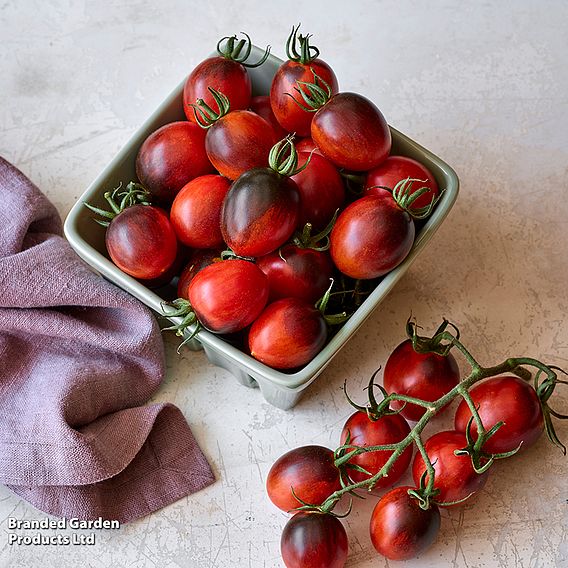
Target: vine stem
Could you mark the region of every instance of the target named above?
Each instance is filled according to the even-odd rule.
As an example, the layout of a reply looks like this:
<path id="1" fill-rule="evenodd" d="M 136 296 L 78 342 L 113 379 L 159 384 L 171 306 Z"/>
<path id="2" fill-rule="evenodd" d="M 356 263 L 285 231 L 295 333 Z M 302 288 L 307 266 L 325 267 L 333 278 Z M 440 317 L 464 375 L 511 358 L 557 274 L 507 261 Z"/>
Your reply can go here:
<path id="1" fill-rule="evenodd" d="M 524 357 L 507 359 L 499 365 L 488 367 L 482 367 L 460 341 L 450 332 L 445 329 L 430 339 L 422 338 L 418 339 L 431 342 L 432 350 L 447 346 L 454 347 L 460 351 L 471 367 L 471 373 L 451 390 L 435 401 L 430 402 L 394 393 L 386 395 L 377 406 L 376 410 L 379 416 L 389 411 L 391 403 L 396 401 L 406 403 L 416 404 L 425 408 L 425 412 L 404 439 L 395 444 L 371 446 L 357 446 L 350 444 L 342 446 L 336 451 L 335 467 L 346 466 L 353 457 L 364 453 L 378 451 L 392 451 L 391 455 L 382 468 L 374 475 L 364 480 L 345 486 L 331 494 L 321 505 L 314 508 L 327 513 L 331 512 L 342 496 L 355 490 L 366 488 L 370 492 L 380 479 L 387 476 L 392 466 L 408 446 L 415 443 L 424 460 L 428 477 L 428 481 L 422 493 L 425 509 L 430 499 L 435 496 L 434 482 L 435 472 L 434 467 L 428 456 L 421 438 L 421 434 L 430 419 L 457 397 L 461 396 L 467 403 L 477 427 L 478 437 L 472 449 L 477 455 L 471 454 L 472 462 L 477 471 L 485 470 L 496 458 L 507 457 L 513 453 L 490 455 L 483 454 L 481 448 L 484 442 L 499 428 L 500 424 L 493 427 L 487 432 L 482 422 L 477 409 L 468 390 L 478 382 L 487 378 L 509 372 L 514 373 L 525 379 L 530 378 L 530 372 L 521 366 L 534 367 L 546 375 L 543 385 L 549 388 L 558 382 L 554 369 L 535 359 Z M 479 455 L 488 462 L 480 467 Z"/>

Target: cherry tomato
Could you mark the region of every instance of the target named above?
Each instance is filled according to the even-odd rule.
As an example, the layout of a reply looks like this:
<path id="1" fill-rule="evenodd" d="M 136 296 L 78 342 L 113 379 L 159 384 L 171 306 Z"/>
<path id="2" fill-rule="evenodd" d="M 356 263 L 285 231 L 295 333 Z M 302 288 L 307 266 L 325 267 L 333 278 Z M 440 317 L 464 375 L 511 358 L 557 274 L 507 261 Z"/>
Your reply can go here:
<path id="1" fill-rule="evenodd" d="M 169 205 L 182 187 L 194 178 L 214 171 L 205 151 L 205 132 L 197 125 L 183 121 L 168 124 L 155 131 L 143 142 L 136 159 L 136 173 L 142 185 L 155 197 L 157 201 Z"/>
<path id="2" fill-rule="evenodd" d="M 439 193 L 439 189 L 436 181 L 433 175 L 425 166 L 409 157 L 391 155 L 377 167 L 368 172 L 365 183 L 364 195 L 369 195 L 377 192 L 377 186 L 387 187 L 392 190 L 396 185 L 400 181 L 407 178 L 421 180 L 422 183 L 414 182 L 412 186 L 412 192 L 422 187 L 428 187 L 429 191 L 424 193 L 412 203 L 412 208 L 415 209 L 428 206 L 431 202 Z"/>
<path id="3" fill-rule="evenodd" d="M 280 140 L 287 136 L 288 132 L 280 125 L 273 113 L 270 102 L 270 96 L 256 96 L 251 99 L 250 108 L 251 110 L 263 118 L 272 126 L 276 140 Z"/>
<path id="4" fill-rule="evenodd" d="M 176 233 L 177 238 L 184 244 L 193 248 L 214 248 L 223 246 L 223 239 L 220 228 L 220 221 L 222 205 L 231 183 L 224 177 L 217 175 L 206 175 L 194 179 L 183 187 L 181 191 L 177 194 L 173 202 L 170 213 L 170 220 Z"/>
<path id="5" fill-rule="evenodd" d="M 333 162 L 336 166 L 354 171 L 367 171 L 381 164 L 389 155 L 392 141 L 389 127 L 384 117 L 378 108 L 369 100 L 361 95 L 355 93 L 343 92 L 333 96 L 315 113 L 311 125 L 311 137 L 324 156 Z"/>
<path id="6" fill-rule="evenodd" d="M 474 404 L 478 410 L 479 415 L 486 430 L 490 429 L 501 420 L 505 423 L 484 443 L 483 450 L 490 453 L 499 453 L 512 451 L 521 445 L 521 450 L 530 446 L 536 442 L 544 430 L 544 422 L 541 404 L 536 392 L 530 384 L 515 376 L 506 376 L 487 379 L 476 385 L 469 391 Z M 462 401 L 458 407 L 455 417 L 455 429 L 465 433 L 468 422 L 472 415 L 466 402 Z M 477 427 L 474 420 L 471 426 L 471 433 L 474 439 L 477 437 Z"/>
<path id="7" fill-rule="evenodd" d="M 201 324 L 207 329 L 216 333 L 233 333 L 243 329 L 254 321 L 265 307 L 268 297 L 268 281 L 263 272 L 254 264 L 245 260 L 237 259 L 214 263 L 204 268 L 196 274 L 189 284 L 188 295 L 192 307 Z"/>
<path id="8" fill-rule="evenodd" d="M 376 550 L 382 555 L 391 560 L 406 560 L 418 556 L 432 545 L 439 531 L 440 525 L 440 515 L 438 507 L 432 503 L 428 510 L 421 509 L 417 500 L 408 494 L 410 487 L 402 486 L 390 490 L 379 500 L 372 513 L 370 524 L 370 533 L 372 542 Z"/>
<path id="9" fill-rule="evenodd" d="M 288 522 L 284 528 L 281 539 L 281 552 L 284 563 L 287 568 L 343 568 L 346 562 L 348 554 L 348 541 L 345 529 L 338 518 L 328 514 L 324 514 L 305 512 L 297 512 Z"/>
<path id="10" fill-rule="evenodd" d="M 160 208 L 149 205 L 134 205 L 125 209 L 110 222 L 105 235 L 105 243 L 110 256 L 115 265 L 127 274 L 139 279 L 149 280 L 158 278 L 168 271 L 175 261 L 178 249 L 175 234 L 165 211 Z"/>
<path id="11" fill-rule="evenodd" d="M 207 155 L 210 161 L 221 174 L 233 181 L 248 170 L 266 165 L 270 151 L 276 140 L 273 129 L 267 121 L 252 111 L 240 110 L 230 112 L 222 116 L 208 129 L 205 144 Z"/>
<path id="12" fill-rule="evenodd" d="M 364 447 L 399 443 L 410 433 L 410 427 L 404 418 L 399 414 L 384 415 L 376 420 L 371 420 L 366 413 L 359 411 L 351 415 L 344 426 L 341 435 L 341 445 L 345 444 L 349 434 L 351 444 Z M 372 476 L 379 472 L 393 453 L 392 451 L 376 451 L 361 454 L 352 458 L 349 462 L 361 467 L 369 472 Z M 397 482 L 406 471 L 412 458 L 412 445 L 409 445 L 394 463 L 388 473 L 388 477 L 383 477 L 376 483 L 375 488 L 382 488 L 390 486 Z M 370 477 L 359 470 L 348 469 L 349 475 L 353 482 L 360 482 Z"/>
<path id="13" fill-rule="evenodd" d="M 244 66 L 239 62 L 220 56 L 215 56 L 205 60 L 195 67 L 188 77 L 184 86 L 183 96 L 184 110 L 189 121 L 196 122 L 194 110 L 191 106 L 198 99 L 202 99 L 210 106 L 216 104 L 208 88 L 210 87 L 228 96 L 232 110 L 247 109 L 251 100 L 251 80 Z"/>
<path id="14" fill-rule="evenodd" d="M 434 353 L 417 353 L 412 346 L 412 341 L 408 339 L 400 344 L 393 352 L 387 361 L 384 372 L 383 384 L 387 392 L 400 394 L 428 401 L 434 401 L 447 393 L 458 384 L 460 377 L 457 363 L 451 352 L 446 356 L 439 355 Z M 416 421 L 425 413 L 425 408 L 411 403 L 405 405 L 401 413 L 406 419 Z M 403 406 L 403 402 L 393 401 L 390 406 L 396 410 Z"/>
<path id="15" fill-rule="evenodd" d="M 249 345 L 251 356 L 271 367 L 277 369 L 292 369 L 305 365 L 320 351 L 325 344 L 327 337 L 327 325 L 320 311 L 311 304 L 297 298 L 285 298 L 269 304 L 252 325 L 249 334 Z"/>
<path id="16" fill-rule="evenodd" d="M 415 227 L 413 220 L 409 213 L 400 208 L 388 191 L 382 189 L 383 195 L 371 195 L 358 199 L 346 207 L 340 214 L 330 235 L 330 252 L 335 265 L 343 274 L 356 279 L 371 279 L 384 275 L 402 262 L 411 250 L 414 241 Z"/>
<path id="17" fill-rule="evenodd" d="M 333 273 L 333 264 L 327 251 L 318 251 L 308 248 L 303 248 L 290 244 L 257 259 L 257 265 L 268 276 L 270 292 L 269 300 L 273 301 L 281 298 L 292 297 L 298 298 L 313 304 L 322 297 L 329 286 Z"/>
<path id="18" fill-rule="evenodd" d="M 450 502 L 461 501 L 476 494 L 484 487 L 489 475 L 489 470 L 478 475 L 473 468 L 470 456 L 466 455 L 455 455 L 454 451 L 465 448 L 467 444 L 466 436 L 461 432 L 455 431 L 442 431 L 435 434 L 426 441 L 425 448 L 435 471 L 434 482 L 434 487 L 440 490 L 439 494 L 435 496 L 435 500 L 440 506 Z M 418 452 L 415 457 L 412 468 L 414 482 L 418 486 L 426 468 L 422 455 Z M 426 476 L 426 483 L 430 477 Z"/>
<path id="19" fill-rule="evenodd" d="M 291 490 L 292 487 L 297 497 L 310 504 L 320 505 L 333 493 L 341 488 L 339 471 L 334 464 L 334 455 L 331 449 L 315 445 L 310 445 L 296 448 L 281 456 L 272 466 L 268 474 L 266 484 L 267 493 L 273 504 L 282 510 L 288 512 L 300 507 L 301 503 L 295 498 Z"/>
<path id="20" fill-rule="evenodd" d="M 198 249 L 191 252 L 187 263 L 180 275 L 177 287 L 177 296 L 180 298 L 189 299 L 189 285 L 197 273 L 204 268 L 215 262 L 220 262 L 221 260 L 220 256 L 221 252 L 220 250 L 212 249 Z"/>
<path id="21" fill-rule="evenodd" d="M 233 183 L 226 197 L 223 207 L 221 219 L 221 229 L 225 242 L 238 256 L 253 257 L 263 256 L 275 250 L 290 238 L 297 226 L 300 200 L 298 189 L 294 181 L 270 168 L 255 168 L 244 173 Z"/>
<path id="22" fill-rule="evenodd" d="M 307 153 L 299 152 L 299 164 L 304 164 L 307 158 L 311 158 L 306 168 L 291 178 L 296 182 L 300 193 L 300 214 L 299 225 L 302 226 L 309 221 L 316 230 L 322 230 L 331 220 L 337 209 L 343 206 L 345 199 L 345 188 L 341 177 L 335 166 L 328 160 L 320 155 Z"/>

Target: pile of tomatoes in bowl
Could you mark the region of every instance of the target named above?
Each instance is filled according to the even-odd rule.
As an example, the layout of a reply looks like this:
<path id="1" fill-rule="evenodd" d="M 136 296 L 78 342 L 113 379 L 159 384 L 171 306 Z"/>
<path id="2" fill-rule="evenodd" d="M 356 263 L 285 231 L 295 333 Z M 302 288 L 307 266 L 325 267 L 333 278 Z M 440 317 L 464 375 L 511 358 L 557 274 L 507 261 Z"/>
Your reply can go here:
<path id="1" fill-rule="evenodd" d="M 253 97 L 248 69 L 264 64 L 270 48 L 258 60 L 251 59 L 251 38 L 224 37 L 217 46 L 218 55 L 202 61 L 188 76 L 183 91 L 183 107 L 187 120 L 171 122 L 151 133 L 140 146 L 136 159 L 137 180 L 104 194 L 111 210 L 88 206 L 102 217 L 99 222 L 107 227 L 105 241 L 109 257 L 118 268 L 152 289 L 174 281 L 178 297 L 165 314 L 184 318 L 177 331 L 188 339 L 202 328 L 227 337 L 245 352 L 273 369 L 293 373 L 311 361 L 383 276 L 404 261 L 414 245 L 417 224 L 431 213 L 441 193 L 431 172 L 415 159 L 391 154 L 392 134 L 382 112 L 363 95 L 340 91 L 336 74 L 297 26 L 293 28 L 286 45 L 288 58 L 275 73 L 269 95 Z"/>

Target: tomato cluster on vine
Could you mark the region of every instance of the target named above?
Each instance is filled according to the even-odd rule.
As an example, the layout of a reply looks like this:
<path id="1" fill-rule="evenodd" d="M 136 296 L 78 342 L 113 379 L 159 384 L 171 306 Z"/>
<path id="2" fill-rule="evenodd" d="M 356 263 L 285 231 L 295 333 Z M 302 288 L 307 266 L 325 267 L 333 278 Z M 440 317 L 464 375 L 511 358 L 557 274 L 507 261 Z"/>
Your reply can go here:
<path id="1" fill-rule="evenodd" d="M 282 557 L 287 568 L 342 568 L 348 557 L 348 539 L 340 518 L 350 514 L 353 502 L 343 516 L 334 510 L 344 495 L 362 497 L 362 491 L 380 496 L 369 520 L 369 538 L 378 553 L 393 561 L 417 557 L 433 545 L 441 527 L 440 507 L 457 507 L 470 500 L 484 488 L 495 460 L 509 457 L 533 445 L 545 430 L 550 440 L 566 453 L 566 449 L 556 436 L 551 417 L 568 418 L 550 408 L 548 401 L 558 383 L 557 368 L 529 358 L 510 358 L 496 367 L 482 368 L 461 342 L 457 330 L 455 335 L 448 330 L 449 323 L 445 321 L 431 338 L 418 336 L 416 324 L 410 321 L 406 327 L 409 337 L 392 352 L 385 366 L 382 385 L 375 382 L 378 370 L 371 378 L 368 388 L 368 405 L 358 405 L 345 393 L 349 402 L 357 411 L 346 420 L 340 435 L 339 446 L 335 451 L 321 446 L 305 446 L 290 450 L 272 465 L 266 480 L 267 497 L 280 509 L 293 515 L 284 528 L 281 539 Z M 422 435 L 425 425 L 458 397 L 462 399 L 455 412 L 454 429 L 438 431 L 423 441 Z M 462 378 L 451 348 L 460 352 L 471 366 L 471 374 Z M 395 486 L 409 468 L 414 485 Z M 533 386 L 528 382 L 531 376 L 526 366 L 537 369 Z M 383 399 L 377 400 L 374 389 L 380 389 Z"/>
<path id="2" fill-rule="evenodd" d="M 217 45 L 218 55 L 200 62 L 186 79 L 182 100 L 186 120 L 169 123 L 148 135 L 135 157 L 138 180 L 105 195 L 112 211 L 88 206 L 102 216 L 107 229 L 105 240 L 109 257 L 122 271 L 152 288 L 176 282 L 178 296 L 164 315 L 183 317 L 176 330 L 188 340 L 187 326 L 193 326 L 194 335 L 202 327 L 217 334 L 233 334 L 244 351 L 272 368 L 293 372 L 305 365 L 324 347 L 334 330 L 353 313 L 380 278 L 404 261 L 413 246 L 416 230 L 415 221 L 429 215 L 441 193 L 432 174 L 425 166 L 408 157 L 391 155 L 392 136 L 385 118 L 375 104 L 360 94 L 340 91 L 335 72 L 298 26 L 293 28 L 286 45 L 288 59 L 277 69 L 268 95 L 253 97 L 248 67 L 261 66 L 269 56 L 269 47 L 257 61 L 251 61 L 252 45 L 249 35 L 225 37 Z"/>

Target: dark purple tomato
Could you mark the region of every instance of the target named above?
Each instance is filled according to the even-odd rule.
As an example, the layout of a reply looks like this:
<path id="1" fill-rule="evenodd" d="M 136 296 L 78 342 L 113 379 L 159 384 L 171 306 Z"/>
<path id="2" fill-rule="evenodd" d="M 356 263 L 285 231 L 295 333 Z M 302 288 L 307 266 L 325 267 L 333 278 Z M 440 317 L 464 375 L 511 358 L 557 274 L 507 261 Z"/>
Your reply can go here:
<path id="1" fill-rule="evenodd" d="M 358 411 L 351 415 L 344 426 L 341 435 L 341 445 L 345 444 L 349 434 L 350 438 L 350 444 L 363 447 L 393 444 L 400 442 L 410 433 L 410 427 L 404 418 L 399 414 L 385 415 L 375 420 L 371 420 L 366 413 Z M 361 454 L 352 458 L 349 463 L 357 465 L 369 472 L 372 476 L 378 473 L 392 455 L 392 451 L 383 450 Z M 406 471 L 412 458 L 412 444 L 410 444 L 393 464 L 387 477 L 383 477 L 376 483 L 375 488 L 384 488 L 392 485 L 398 481 Z M 352 469 L 348 469 L 349 476 L 355 482 L 359 482 L 369 478 L 365 473 Z"/>
<path id="2" fill-rule="evenodd" d="M 239 256 L 252 257 L 259 257 L 274 251 L 289 239 L 297 227 L 300 202 L 298 189 L 294 181 L 270 168 L 255 168 L 244 173 L 233 183 L 227 195 L 223 206 L 221 220 L 221 231 L 227 245 Z"/>
<path id="3" fill-rule="evenodd" d="M 245 260 L 236 259 L 214 263 L 204 268 L 196 274 L 189 284 L 188 295 L 192 307 L 197 317 L 203 326 L 210 331 L 223 334 L 237 332 L 249 325 L 256 319 L 265 307 L 268 297 L 268 281 L 264 273 L 254 264 Z"/>
<path id="4" fill-rule="evenodd" d="M 177 296 L 180 298 L 189 299 L 189 285 L 197 273 L 204 268 L 215 262 L 221 262 L 220 253 L 222 251 L 213 249 L 196 249 L 190 253 L 188 261 L 179 278 L 177 289 Z"/>
<path id="5" fill-rule="evenodd" d="M 251 356 L 274 369 L 293 369 L 307 364 L 324 347 L 327 337 L 327 325 L 320 311 L 311 304 L 297 298 L 284 298 L 269 304 L 253 323 L 249 332 L 249 347 Z"/>
<path id="6" fill-rule="evenodd" d="M 191 72 L 186 81 L 183 94 L 184 111 L 189 121 L 196 122 L 194 112 L 191 106 L 197 99 L 201 99 L 214 108 L 215 102 L 208 88 L 209 87 L 221 92 L 229 98 L 231 109 L 238 110 L 248 108 L 251 100 L 251 81 L 245 67 L 238 62 L 221 56 L 217 56 L 206 59 L 202 62 Z"/>
<path id="7" fill-rule="evenodd" d="M 292 517 L 285 526 L 281 538 L 281 552 L 284 563 L 287 568 L 343 568 L 346 562 L 348 554 L 348 541 L 346 532 L 340 520 L 332 515 L 307 512 L 299 512 Z"/>
<path id="8" fill-rule="evenodd" d="M 460 377 L 458 364 L 451 353 L 445 356 L 432 353 L 419 353 L 414 350 L 411 340 L 409 339 L 401 343 L 388 358 L 384 371 L 383 384 L 388 393 L 395 393 L 408 396 L 427 401 L 434 401 L 446 394 L 458 384 Z M 415 404 L 393 401 L 390 406 L 396 410 L 404 406 L 401 413 L 407 420 L 418 421 L 427 409 Z"/>
<path id="9" fill-rule="evenodd" d="M 361 95 L 354 93 L 345 92 L 335 95 L 315 113 L 311 126 L 311 136 L 314 142 L 324 155 L 337 166 L 343 168 L 354 171 L 366 171 L 379 165 L 388 157 L 391 147 L 391 133 L 385 118 L 377 107 L 369 100 Z"/>
<path id="10" fill-rule="evenodd" d="M 197 125 L 183 121 L 168 124 L 155 131 L 143 142 L 136 159 L 136 172 L 141 184 L 160 202 L 169 205 L 181 188 L 194 178 L 214 171 L 205 151 L 205 131 Z"/>
<path id="11" fill-rule="evenodd" d="M 309 82 L 314 82 L 314 72 L 329 85 L 333 93 L 338 92 L 338 83 L 335 74 L 329 65 L 320 59 L 316 59 L 306 64 L 289 60 L 281 64 L 273 79 L 270 94 L 270 100 L 273 112 L 281 126 L 288 132 L 293 132 L 300 136 L 310 136 L 310 127 L 314 113 L 302 109 L 295 101 L 305 105 L 303 98 L 295 89 L 299 87 L 296 81 Z"/>
<path id="12" fill-rule="evenodd" d="M 329 286 L 333 273 L 333 264 L 327 251 L 319 251 L 290 244 L 257 259 L 257 265 L 268 277 L 270 291 L 269 301 L 290 297 L 298 298 L 313 304 L 322 297 Z"/>
<path id="13" fill-rule="evenodd" d="M 190 247 L 199 249 L 216 248 L 223 246 L 223 239 L 220 228 L 220 221 L 222 205 L 230 186 L 230 181 L 220 175 L 205 175 L 194 179 L 183 187 L 174 199 L 170 213 L 170 219 L 179 241 Z"/>
<path id="14" fill-rule="evenodd" d="M 314 153 L 311 157 L 307 167 L 291 178 L 296 182 L 300 193 L 300 216 L 299 225 L 302 226 L 309 221 L 316 230 L 322 230 L 331 220 L 337 209 L 341 208 L 345 201 L 345 190 L 343 181 L 336 167 L 328 160 L 322 156 Z M 310 157 L 310 153 L 302 152 L 299 155 L 299 164 L 302 165 Z"/>
<path id="15" fill-rule="evenodd" d="M 298 153 L 301 152 L 315 153 L 319 155 L 323 155 L 317 146 L 316 146 L 311 137 L 308 136 L 300 139 L 295 145 Z"/>
<path id="16" fill-rule="evenodd" d="M 382 555 L 391 560 L 406 560 L 418 556 L 432 545 L 436 538 L 440 527 L 440 515 L 438 507 L 432 504 L 428 510 L 421 509 L 417 500 L 408 494 L 409 487 L 397 487 L 387 492 L 378 502 L 373 511 L 370 523 L 370 536 L 375 549 Z"/>
<path id="17" fill-rule="evenodd" d="M 276 140 L 280 140 L 286 137 L 288 133 L 278 122 L 272 110 L 269 96 L 256 96 L 251 99 L 250 108 L 251 110 L 263 118 L 272 126 Z"/>
<path id="18" fill-rule="evenodd" d="M 167 272 L 175 261 L 178 250 L 176 236 L 165 211 L 158 207 L 147 205 L 135 205 L 125 209 L 112 220 L 106 231 L 105 241 L 108 252 L 115 265 L 127 274 L 136 278 L 146 280 L 155 279 Z"/>
<path id="19" fill-rule="evenodd" d="M 535 390 L 530 384 L 515 376 L 503 376 L 487 379 L 474 386 L 469 392 L 485 429 L 489 430 L 500 421 L 505 422 L 487 441 L 483 446 L 483 450 L 489 453 L 499 453 L 512 451 L 519 447 L 523 450 L 536 442 L 544 431 L 544 422 L 541 404 Z M 459 405 L 455 417 L 455 429 L 461 432 L 465 432 L 472 413 L 464 399 Z M 471 426 L 471 434 L 475 440 L 477 437 L 477 426 L 474 420 Z"/>
<path id="20" fill-rule="evenodd" d="M 311 445 L 296 448 L 281 456 L 272 466 L 268 474 L 266 484 L 267 493 L 270 499 L 275 506 L 286 512 L 292 511 L 302 505 L 292 494 L 292 487 L 297 497 L 310 504 L 320 505 L 333 493 L 341 488 L 339 470 L 335 467 L 333 451 L 321 446 Z"/>
<path id="21" fill-rule="evenodd" d="M 413 182 L 412 191 L 413 192 L 422 187 L 428 187 L 429 191 L 420 196 L 412 204 L 412 208 L 415 209 L 428 206 L 431 202 L 439 193 L 439 189 L 436 181 L 433 175 L 425 166 L 409 157 L 391 155 L 377 167 L 368 172 L 365 183 L 364 195 L 369 195 L 375 193 L 378 186 L 386 187 L 392 190 L 396 186 L 399 181 L 409 178 L 414 179 L 421 180 L 421 182 Z"/>
<path id="22" fill-rule="evenodd" d="M 346 207 L 339 215 L 330 236 L 330 252 L 335 265 L 343 274 L 356 279 L 373 279 L 385 274 L 397 266 L 406 258 L 412 247 L 415 235 L 415 224 L 410 214 L 399 207 L 389 192 L 383 189 L 383 195 L 373 195 L 360 198 Z"/>
<path id="23" fill-rule="evenodd" d="M 430 437 L 425 444 L 426 451 L 435 471 L 434 482 L 434 487 L 441 491 L 435 497 L 436 502 L 441 506 L 447 503 L 465 500 L 479 492 L 485 485 L 489 475 L 489 471 L 479 475 L 473 468 L 470 455 L 457 455 L 453 452 L 467 447 L 467 441 L 464 433 L 455 431 L 441 431 Z M 426 470 L 426 465 L 419 451 L 415 457 L 412 468 L 414 482 L 418 486 L 423 475 Z M 426 475 L 426 484 L 430 476 Z"/>
<path id="24" fill-rule="evenodd" d="M 249 169 L 266 166 L 271 148 L 277 141 L 271 125 L 263 118 L 252 111 L 239 110 L 232 111 L 218 119 L 207 131 L 205 146 L 208 158 L 217 170 L 227 178 L 234 180 Z"/>

